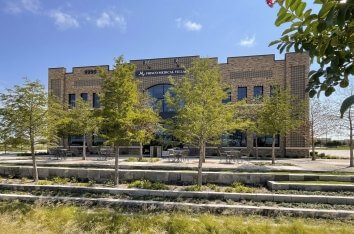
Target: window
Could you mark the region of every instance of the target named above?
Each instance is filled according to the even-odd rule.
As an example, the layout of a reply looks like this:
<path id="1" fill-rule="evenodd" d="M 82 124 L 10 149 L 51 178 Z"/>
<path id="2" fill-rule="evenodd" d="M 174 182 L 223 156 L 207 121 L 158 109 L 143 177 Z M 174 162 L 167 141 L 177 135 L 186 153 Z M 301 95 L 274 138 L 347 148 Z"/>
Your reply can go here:
<path id="1" fill-rule="evenodd" d="M 237 98 L 238 100 L 242 100 L 247 98 L 247 87 L 238 87 L 238 91 L 237 96 L 238 96 Z"/>
<path id="2" fill-rule="evenodd" d="M 226 92 L 227 96 L 227 97 L 221 102 L 225 104 L 231 102 L 231 89 L 225 89 L 224 91 Z"/>
<path id="3" fill-rule="evenodd" d="M 71 107 L 75 107 L 75 100 L 76 102 L 75 98 L 76 100 L 75 94 L 69 94 L 68 103 L 70 108 Z"/>
<path id="4" fill-rule="evenodd" d="M 223 135 L 221 140 L 222 142 L 222 146 L 225 147 L 247 147 L 247 136 L 245 132 L 237 131 L 236 132 L 229 134 L 227 134 Z"/>
<path id="5" fill-rule="evenodd" d="M 254 97 L 257 98 L 262 98 L 263 94 L 263 86 L 255 86 L 254 89 Z"/>
<path id="6" fill-rule="evenodd" d="M 88 94 L 86 93 L 81 93 L 80 96 L 82 99 L 82 100 L 86 102 L 88 99 Z"/>
<path id="7" fill-rule="evenodd" d="M 95 93 L 93 93 L 93 108 L 100 108 L 100 104 L 99 95 Z"/>
<path id="8" fill-rule="evenodd" d="M 258 147 L 272 147 L 272 136 L 258 136 L 257 139 L 257 143 Z M 279 147 L 279 135 L 276 135 L 275 138 L 275 147 Z M 254 137 L 254 148 L 256 145 L 256 137 Z"/>
<path id="9" fill-rule="evenodd" d="M 166 84 L 160 84 L 162 85 L 158 85 L 148 88 L 148 91 L 151 97 L 157 100 L 154 102 L 155 107 L 159 108 L 160 112 L 164 113 L 165 112 L 171 112 L 171 109 L 168 107 L 164 97 L 166 93 L 171 86 L 172 85 Z"/>
<path id="10" fill-rule="evenodd" d="M 270 96 L 274 96 L 276 93 L 280 91 L 280 86 L 278 85 L 271 85 L 270 88 Z"/>
<path id="11" fill-rule="evenodd" d="M 95 146 L 99 146 L 103 145 L 103 144 L 105 140 L 101 137 L 96 134 L 93 134 L 92 137 L 92 145 Z"/>
<path id="12" fill-rule="evenodd" d="M 68 142 L 70 146 L 83 146 L 83 136 L 69 136 L 68 138 Z"/>

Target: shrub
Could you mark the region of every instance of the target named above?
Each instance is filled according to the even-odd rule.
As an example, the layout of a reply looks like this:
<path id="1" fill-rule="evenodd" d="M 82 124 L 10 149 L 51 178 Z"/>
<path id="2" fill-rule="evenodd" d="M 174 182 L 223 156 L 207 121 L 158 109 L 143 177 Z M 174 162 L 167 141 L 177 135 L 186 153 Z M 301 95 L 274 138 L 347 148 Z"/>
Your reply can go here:
<path id="1" fill-rule="evenodd" d="M 40 180 L 35 183 L 38 185 L 51 185 L 54 183 L 52 181 L 46 180 Z"/>
<path id="2" fill-rule="evenodd" d="M 232 183 L 231 187 L 225 189 L 225 192 L 229 192 L 242 193 L 250 193 L 255 192 L 255 188 L 249 187 L 244 185 L 243 183 L 235 181 L 235 182 Z"/>
<path id="3" fill-rule="evenodd" d="M 204 191 L 208 188 L 204 186 L 195 185 L 191 185 L 193 186 L 188 186 L 183 189 L 186 191 L 193 191 L 197 192 Z"/>
<path id="4" fill-rule="evenodd" d="M 158 158 L 143 158 L 141 159 L 137 157 L 130 157 L 125 161 L 130 162 L 149 162 L 151 163 L 158 162 L 161 160 Z"/>
<path id="5" fill-rule="evenodd" d="M 108 186 L 114 186 L 114 181 L 110 179 L 107 180 L 103 183 Z"/>
<path id="6" fill-rule="evenodd" d="M 88 186 L 93 187 L 96 183 L 96 181 L 94 180 L 89 180 L 88 185 Z"/>
<path id="7" fill-rule="evenodd" d="M 158 190 L 167 190 L 169 189 L 167 185 L 157 182 L 151 182 L 147 180 L 137 180 L 133 182 L 132 181 L 129 185 L 128 183 L 128 188 L 139 188 L 143 189 Z"/>
<path id="8" fill-rule="evenodd" d="M 218 192 L 222 191 L 221 190 L 220 187 L 214 184 L 207 184 L 206 186 L 213 191 Z"/>
<path id="9" fill-rule="evenodd" d="M 54 177 L 52 180 L 54 184 L 62 184 L 60 185 L 66 184 L 70 182 L 70 179 L 68 178 Z"/>

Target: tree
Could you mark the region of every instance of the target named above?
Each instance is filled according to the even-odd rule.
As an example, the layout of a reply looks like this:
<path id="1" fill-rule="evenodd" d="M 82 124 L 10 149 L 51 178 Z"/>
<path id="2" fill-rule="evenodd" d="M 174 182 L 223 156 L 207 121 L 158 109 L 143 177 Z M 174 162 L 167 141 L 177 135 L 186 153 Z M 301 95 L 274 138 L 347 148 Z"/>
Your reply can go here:
<path id="1" fill-rule="evenodd" d="M 12 139 L 12 132 L 13 132 L 7 119 L 6 120 L 6 116 L 3 116 L 2 110 L 0 110 L 0 144 L 2 144 L 4 148 L 4 152 L 6 155 L 8 147 L 11 143 Z"/>
<path id="2" fill-rule="evenodd" d="M 264 97 L 263 103 L 259 117 L 259 127 L 261 130 L 261 132 L 272 136 L 272 164 L 275 164 L 275 139 L 276 135 L 285 136 L 299 128 L 303 123 L 303 119 L 304 115 L 301 111 L 305 108 L 302 104 L 295 104 L 300 102 L 295 100 L 285 91 L 280 91 L 269 97 Z"/>
<path id="3" fill-rule="evenodd" d="M 44 86 L 37 81 L 30 81 L 26 79 L 24 84 L 22 86 L 16 85 L 11 89 L 7 89 L 7 93 L 1 94 L 1 99 L 3 107 L 3 117 L 8 121 L 9 125 L 14 131 L 14 135 L 21 138 L 24 137 L 29 141 L 30 145 L 33 164 L 33 177 L 35 181 L 38 181 L 38 174 L 35 155 L 35 145 L 38 139 L 39 139 L 45 135 L 44 130 L 45 132 L 47 109 L 47 97 Z"/>
<path id="4" fill-rule="evenodd" d="M 279 26 L 287 23 L 291 23 L 283 33 L 281 38 L 270 43 L 270 45 L 277 44 L 281 54 L 284 50 L 288 51 L 293 48 L 297 52 L 302 52 L 307 51 L 312 61 L 316 59 L 320 67 L 316 70 L 312 70 L 309 74 L 309 80 L 308 89 L 310 97 L 318 95 L 323 91 L 326 96 L 330 96 L 335 90 L 335 86 L 339 85 L 342 89 L 348 87 L 349 83 L 349 76 L 354 74 L 354 0 L 343 1 L 335 0 L 316 0 L 313 2 L 319 5 L 319 11 L 314 13 L 312 9 L 306 9 L 306 3 L 302 0 L 279 0 L 275 1 L 267 1 L 268 5 L 272 6 L 276 1 L 280 7 L 275 25 Z M 342 106 L 340 111 L 342 115 L 354 102 L 354 96 L 352 95 L 342 102 Z"/>
<path id="5" fill-rule="evenodd" d="M 86 161 L 86 148 L 87 136 L 93 132 L 97 131 L 98 125 L 98 119 L 95 115 L 93 110 L 87 102 L 80 98 L 76 101 L 75 106 L 71 107 L 68 111 L 66 123 L 70 134 L 75 135 L 83 135 L 83 144 L 82 159 Z"/>
<path id="6" fill-rule="evenodd" d="M 107 141 L 107 143 L 113 144 L 115 151 L 115 167 L 114 184 L 119 185 L 119 146 L 123 144 L 130 144 L 133 139 L 134 141 L 134 122 L 137 116 L 136 107 L 139 103 L 139 95 L 137 82 L 136 82 L 134 77 L 135 65 L 133 64 L 125 63 L 122 56 L 115 60 L 115 66 L 110 77 L 108 75 L 104 70 L 99 71 L 103 80 L 101 101 L 102 107 L 100 112 L 101 126 L 100 126 L 102 135 Z"/>
<path id="7" fill-rule="evenodd" d="M 308 142 L 311 142 L 312 160 L 316 160 L 315 149 L 315 144 L 316 138 L 321 136 L 326 135 L 326 139 L 327 137 L 328 131 L 334 131 L 336 127 L 335 123 L 336 121 L 335 117 L 330 113 L 333 113 L 333 105 L 329 102 L 322 101 L 318 99 L 313 98 L 310 102 L 310 106 L 309 119 L 307 122 L 310 132 Z"/>
<path id="8" fill-rule="evenodd" d="M 169 106 L 175 110 L 176 114 L 173 118 L 174 127 L 172 132 L 175 137 L 184 143 L 196 145 L 199 149 L 198 178 L 198 185 L 202 185 L 202 164 L 205 159 L 205 147 L 208 142 L 214 144 L 220 142 L 221 135 L 242 126 L 235 119 L 236 113 L 240 104 L 231 103 L 223 104 L 222 102 L 227 96 L 224 85 L 222 84 L 219 70 L 216 64 L 211 59 L 195 59 L 192 64 L 192 67 L 187 70 L 187 74 L 180 80 L 175 81 L 171 79 L 173 86 L 166 95 L 166 99 Z"/>
<path id="9" fill-rule="evenodd" d="M 143 156 L 143 145 L 151 141 L 154 137 L 158 129 L 160 120 L 161 120 L 158 114 L 152 107 L 152 102 L 150 97 L 145 93 L 139 91 L 139 96 L 140 96 L 138 105 L 136 108 L 136 116 L 133 123 L 134 129 L 135 140 L 140 143 L 140 161 Z"/>

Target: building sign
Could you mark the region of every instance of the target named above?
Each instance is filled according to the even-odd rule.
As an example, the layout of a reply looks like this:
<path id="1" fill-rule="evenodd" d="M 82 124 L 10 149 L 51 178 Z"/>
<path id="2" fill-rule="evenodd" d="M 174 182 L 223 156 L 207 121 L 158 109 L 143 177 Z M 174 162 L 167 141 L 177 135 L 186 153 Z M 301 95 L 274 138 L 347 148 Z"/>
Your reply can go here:
<path id="1" fill-rule="evenodd" d="M 136 71 L 136 77 L 141 77 L 158 76 L 171 76 L 182 75 L 186 74 L 186 70 L 183 68 L 179 68 L 177 69 L 172 69 L 154 70 L 144 70 Z"/>

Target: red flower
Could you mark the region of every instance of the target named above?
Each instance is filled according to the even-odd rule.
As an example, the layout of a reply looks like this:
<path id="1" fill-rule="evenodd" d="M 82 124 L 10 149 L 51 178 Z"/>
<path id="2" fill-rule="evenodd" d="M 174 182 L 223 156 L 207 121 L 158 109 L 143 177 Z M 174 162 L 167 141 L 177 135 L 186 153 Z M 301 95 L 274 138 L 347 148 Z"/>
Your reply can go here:
<path id="1" fill-rule="evenodd" d="M 266 2 L 269 7 L 273 7 L 273 6 L 275 2 L 275 0 L 266 0 Z"/>

